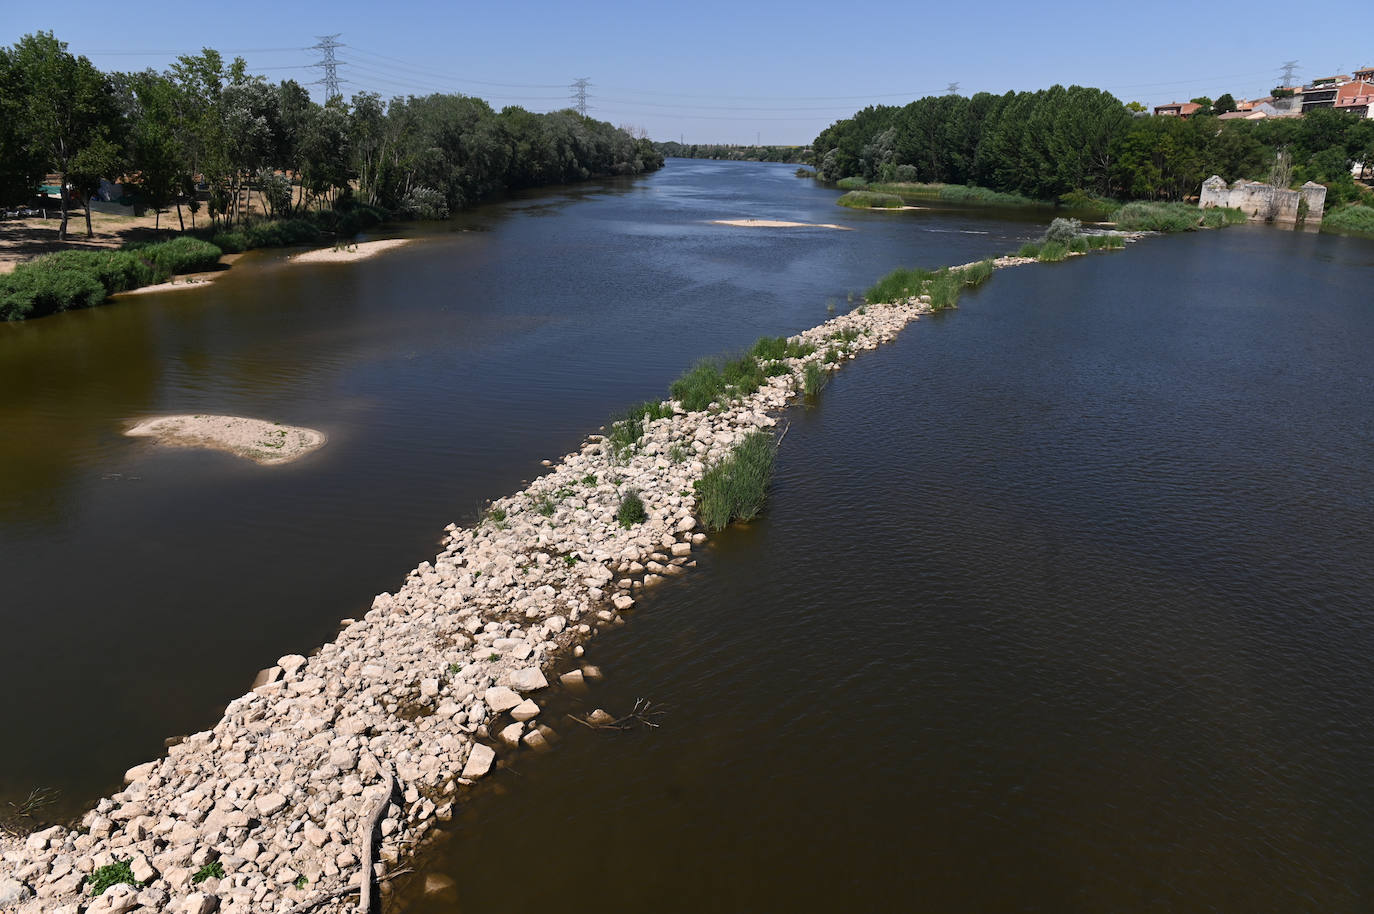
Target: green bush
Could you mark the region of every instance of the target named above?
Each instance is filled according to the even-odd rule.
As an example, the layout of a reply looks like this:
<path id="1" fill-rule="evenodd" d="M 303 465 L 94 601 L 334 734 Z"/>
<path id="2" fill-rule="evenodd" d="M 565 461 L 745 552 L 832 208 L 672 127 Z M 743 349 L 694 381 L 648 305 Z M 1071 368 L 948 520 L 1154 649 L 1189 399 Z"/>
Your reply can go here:
<path id="1" fill-rule="evenodd" d="M 761 512 L 772 475 L 777 446 L 774 436 L 766 432 L 756 431 L 748 434 L 731 454 L 711 467 L 695 485 L 700 519 L 708 530 L 715 531 L 722 529 L 734 520 L 751 520 Z"/>
<path id="2" fill-rule="evenodd" d="M 867 189 L 880 192 L 895 194 L 903 198 L 933 199 L 956 204 L 1014 207 L 1048 207 L 1052 204 L 1013 193 L 1003 193 L 976 186 L 932 183 L 928 184 L 909 182 L 870 183 Z"/>
<path id="3" fill-rule="evenodd" d="M 1060 262 L 1067 258 L 1069 250 L 1068 246 L 1059 242 L 1048 242 L 1041 246 L 1038 256 L 1039 262 Z"/>
<path id="4" fill-rule="evenodd" d="M 899 209 L 904 205 L 902 199 L 896 195 L 863 191 L 851 191 L 838 198 L 836 202 L 840 205 L 852 208 L 869 209 Z"/>
<path id="5" fill-rule="evenodd" d="M 192 883 L 197 885 L 204 882 L 209 878 L 221 879 L 225 876 L 225 871 L 222 864 L 218 859 L 205 864 L 192 877 Z"/>
<path id="6" fill-rule="evenodd" d="M 116 861 L 97 868 L 87 878 L 87 884 L 93 897 L 97 897 L 101 895 L 111 887 L 118 884 L 128 884 L 139 888 L 142 884 L 133 876 L 130 860 Z"/>
<path id="7" fill-rule="evenodd" d="M 1081 221 L 1075 218 L 1068 218 L 1058 217 L 1052 220 L 1042 239 L 1043 242 L 1055 242 L 1067 244 L 1079 235 L 1081 231 Z"/>
<path id="8" fill-rule="evenodd" d="M 622 528 L 628 529 L 636 524 L 641 523 L 647 518 L 647 513 L 641 498 L 637 490 L 630 488 L 623 493 L 617 512 L 617 520 Z"/>
<path id="9" fill-rule="evenodd" d="M 24 264 L 8 275 L 0 275 L 0 319 L 11 321 L 44 316 L 72 309 L 88 307 L 101 303 L 107 295 L 105 288 L 97 278 L 89 272 L 67 269 L 47 269 L 36 263 Z"/>
<path id="10" fill-rule="evenodd" d="M 196 238 L 183 236 L 172 240 L 147 246 L 136 252 L 141 256 L 153 264 L 156 269 L 165 275 L 198 272 L 210 269 L 216 265 L 223 252 L 220 248 L 209 242 Z"/>
<path id="11" fill-rule="evenodd" d="M 1369 233 L 1374 235 L 1374 207 L 1357 204 L 1353 204 L 1335 210 L 1326 214 L 1321 227 L 1325 231 Z"/>
<path id="12" fill-rule="evenodd" d="M 1023 258 L 1038 258 L 1041 248 L 1041 244 L 1034 242 L 1029 242 L 1023 245 L 1017 251 L 1015 256 Z"/>
<path id="13" fill-rule="evenodd" d="M 1184 232 L 1196 230 L 1200 227 L 1218 228 L 1247 221 L 1245 214 L 1238 210 L 1225 208 L 1212 208 L 1204 210 L 1185 203 L 1133 202 L 1123 206 L 1111 217 L 1118 229 L 1128 231 Z"/>
<path id="14" fill-rule="evenodd" d="M 836 182 L 836 186 L 844 190 L 861 190 L 867 187 L 868 183 L 865 179 L 858 177 L 846 177 Z"/>
<path id="15" fill-rule="evenodd" d="M 251 246 L 247 235 L 241 231 L 228 231 L 213 234 L 210 238 L 211 243 L 220 248 L 227 254 L 237 254 L 248 250 Z"/>
<path id="16" fill-rule="evenodd" d="M 1104 247 L 1109 250 L 1117 250 L 1124 249 L 1125 245 L 1125 239 L 1119 235 L 1107 235 Z"/>
<path id="17" fill-rule="evenodd" d="M 1060 195 L 1059 201 L 1062 206 L 1072 210 L 1089 211 L 1104 215 L 1114 211 L 1121 206 L 1120 202 L 1079 189 Z"/>
<path id="18" fill-rule="evenodd" d="M 1090 247 L 1087 237 L 1079 235 L 1071 239 L 1068 245 L 1069 251 L 1073 253 L 1087 253 Z"/>
<path id="19" fill-rule="evenodd" d="M 761 337 L 750 350 L 750 355 L 762 361 L 804 357 L 815 351 L 814 345 L 797 340 L 791 340 L 785 337 Z"/>

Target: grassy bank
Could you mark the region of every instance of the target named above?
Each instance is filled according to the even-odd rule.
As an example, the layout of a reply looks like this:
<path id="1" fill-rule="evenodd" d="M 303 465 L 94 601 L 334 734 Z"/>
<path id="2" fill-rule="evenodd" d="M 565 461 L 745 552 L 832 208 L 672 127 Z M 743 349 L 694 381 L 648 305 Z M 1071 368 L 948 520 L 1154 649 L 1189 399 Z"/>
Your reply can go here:
<path id="1" fill-rule="evenodd" d="M 1196 206 L 1184 203 L 1134 202 L 1124 205 L 1110 216 L 1118 229 L 1126 231 L 1151 231 L 1168 233 L 1194 231 L 1203 228 L 1216 228 L 1248 222 L 1248 217 L 1240 210 L 1228 208 L 1200 209 Z"/>
<path id="2" fill-rule="evenodd" d="M 865 300 L 870 303 L 893 302 L 916 296 L 929 295 L 932 309 L 937 311 L 955 307 L 962 291 L 966 288 L 979 286 L 991 276 L 995 268 L 993 261 L 988 259 L 966 267 L 954 268 L 945 267 L 934 271 L 918 268 L 899 268 L 886 275 L 865 292 Z"/>
<path id="3" fill-rule="evenodd" d="M 43 256 L 19 265 L 12 273 L 0 277 L 0 320 L 15 321 L 101 304 L 109 295 L 164 281 L 174 275 L 208 270 L 216 264 L 223 251 L 207 241 L 190 237 L 181 237 L 165 242 L 138 245 L 111 251 L 63 251 Z"/>
<path id="4" fill-rule="evenodd" d="M 1338 232 L 1346 232 L 1370 235 L 1374 235 L 1374 207 L 1357 204 L 1351 204 L 1327 213 L 1324 217 L 1321 227 L 1323 231 Z"/>
<path id="5" fill-rule="evenodd" d="M 902 198 L 892 194 L 880 193 L 868 191 L 850 191 L 836 200 L 837 204 L 848 207 L 860 209 L 901 209 L 904 204 Z"/>

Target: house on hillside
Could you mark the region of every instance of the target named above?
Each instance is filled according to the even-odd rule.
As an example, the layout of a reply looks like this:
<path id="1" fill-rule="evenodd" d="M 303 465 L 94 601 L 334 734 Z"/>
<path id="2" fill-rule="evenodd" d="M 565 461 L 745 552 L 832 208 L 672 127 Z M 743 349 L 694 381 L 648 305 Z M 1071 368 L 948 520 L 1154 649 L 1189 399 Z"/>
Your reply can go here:
<path id="1" fill-rule="evenodd" d="M 1352 75 L 1352 81 L 1361 81 L 1374 83 L 1374 67 L 1368 67 L 1355 70 Z"/>
<path id="2" fill-rule="evenodd" d="M 1351 81 L 1351 77 L 1344 74 L 1316 79 L 1303 88 L 1301 107 L 1303 115 L 1314 109 L 1325 107 L 1334 107 L 1337 95 L 1341 87 Z"/>
<path id="3" fill-rule="evenodd" d="M 1339 87 L 1333 106 L 1338 110 L 1346 111 L 1362 118 L 1370 118 L 1374 109 L 1374 81 L 1368 82 L 1362 80 L 1347 83 Z"/>
<path id="4" fill-rule="evenodd" d="M 1170 116 L 1184 118 L 1188 118 L 1197 112 L 1201 106 L 1192 102 L 1182 103 L 1172 102 L 1168 104 L 1155 106 L 1154 111 L 1155 116 Z"/>

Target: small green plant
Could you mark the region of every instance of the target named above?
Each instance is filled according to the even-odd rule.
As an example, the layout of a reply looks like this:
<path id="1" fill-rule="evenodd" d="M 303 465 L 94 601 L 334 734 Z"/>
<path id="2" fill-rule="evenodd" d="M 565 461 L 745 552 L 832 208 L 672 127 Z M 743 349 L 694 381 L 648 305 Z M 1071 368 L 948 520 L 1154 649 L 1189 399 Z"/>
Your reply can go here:
<path id="1" fill-rule="evenodd" d="M 583 477 L 581 481 L 583 485 L 592 486 L 596 486 L 598 483 L 598 478 L 594 473 L 590 473 Z"/>
<path id="2" fill-rule="evenodd" d="M 503 507 L 491 507 L 486 514 L 486 518 L 499 526 L 506 520 L 507 514 Z"/>
<path id="3" fill-rule="evenodd" d="M 667 455 L 669 460 L 674 464 L 682 464 L 686 459 L 686 453 L 682 446 L 674 444 L 669 450 Z"/>
<path id="4" fill-rule="evenodd" d="M 116 861 L 95 869 L 87 879 L 87 883 L 93 897 L 98 897 L 114 885 L 121 884 L 128 884 L 138 888 L 143 884 L 136 880 L 132 872 L 130 860 Z"/>
<path id="5" fill-rule="evenodd" d="M 222 864 L 218 859 L 204 864 L 192 877 L 193 884 L 200 884 L 211 878 L 220 879 L 224 878 L 225 872 Z"/>
<path id="6" fill-rule="evenodd" d="M 858 312 L 861 316 L 866 315 L 867 309 L 867 305 L 862 305 L 858 308 Z"/>
<path id="7" fill-rule="evenodd" d="M 823 388 L 827 381 L 827 377 L 819 362 L 815 360 L 807 361 L 803 373 L 803 391 L 806 397 L 815 397 Z"/>
<path id="8" fill-rule="evenodd" d="M 563 558 L 564 564 L 569 567 L 576 565 L 581 559 L 575 555 L 570 553 L 564 555 Z"/>
<path id="9" fill-rule="evenodd" d="M 933 279 L 928 283 L 927 290 L 931 300 L 931 308 L 936 311 L 944 310 L 956 307 L 963 284 L 962 277 L 957 273 L 946 268 L 936 273 Z"/>
<path id="10" fill-rule="evenodd" d="M 832 365 L 838 363 L 841 357 L 841 352 L 838 348 L 830 347 L 825 352 L 823 356 L 823 361 L 827 364 Z"/>
<path id="11" fill-rule="evenodd" d="M 306 876 L 300 875 L 294 882 L 294 887 L 298 890 L 304 890 L 309 883 L 309 881 Z"/>
<path id="12" fill-rule="evenodd" d="M 556 508 L 556 502 L 552 497 L 545 495 L 536 500 L 535 507 L 538 514 L 547 517 L 552 516 Z"/>
<path id="13" fill-rule="evenodd" d="M 447 671 L 451 675 L 456 675 L 462 672 L 464 667 L 461 663 L 453 662 L 448 665 Z"/>
<path id="14" fill-rule="evenodd" d="M 866 291 L 865 296 L 868 303 L 893 302 L 920 295 L 925 283 L 935 275 L 932 271 L 917 268 L 898 268 L 889 273 Z"/>
<path id="15" fill-rule="evenodd" d="M 648 517 L 642 500 L 637 490 L 630 488 L 623 493 L 617 512 L 617 520 L 621 527 L 627 529 L 644 521 Z"/>
<path id="16" fill-rule="evenodd" d="M 993 259 L 986 259 L 960 270 L 960 278 L 965 286 L 976 287 L 987 281 L 995 271 L 995 265 Z"/>
<path id="17" fill-rule="evenodd" d="M 488 659 L 489 662 L 494 662 L 499 660 L 501 655 L 497 652 L 493 652 L 489 654 Z"/>

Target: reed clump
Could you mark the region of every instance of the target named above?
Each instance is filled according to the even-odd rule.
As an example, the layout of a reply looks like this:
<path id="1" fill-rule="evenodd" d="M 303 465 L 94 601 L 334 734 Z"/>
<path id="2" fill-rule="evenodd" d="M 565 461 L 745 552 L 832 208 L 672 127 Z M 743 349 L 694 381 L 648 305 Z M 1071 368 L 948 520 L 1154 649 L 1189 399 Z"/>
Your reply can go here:
<path id="1" fill-rule="evenodd" d="M 852 191 L 840 197 L 836 202 L 840 205 L 852 208 L 867 209 L 900 209 L 904 204 L 901 197 L 891 194 L 878 193 L 867 191 Z"/>
<path id="2" fill-rule="evenodd" d="M 718 531 L 735 520 L 751 520 L 761 512 L 766 499 L 767 489 L 773 473 L 777 442 L 772 434 L 762 431 L 748 433 L 730 455 L 711 466 L 695 485 L 699 517 L 709 531 Z"/>

